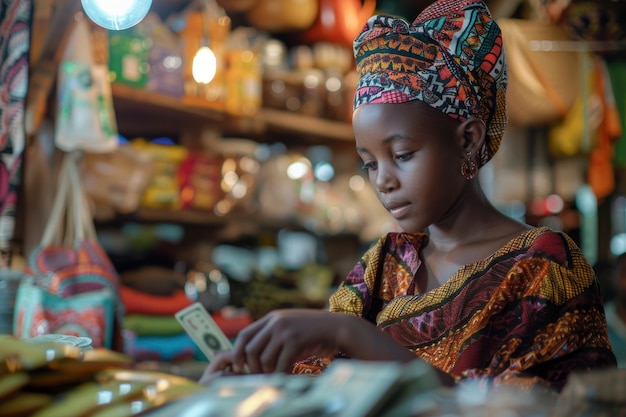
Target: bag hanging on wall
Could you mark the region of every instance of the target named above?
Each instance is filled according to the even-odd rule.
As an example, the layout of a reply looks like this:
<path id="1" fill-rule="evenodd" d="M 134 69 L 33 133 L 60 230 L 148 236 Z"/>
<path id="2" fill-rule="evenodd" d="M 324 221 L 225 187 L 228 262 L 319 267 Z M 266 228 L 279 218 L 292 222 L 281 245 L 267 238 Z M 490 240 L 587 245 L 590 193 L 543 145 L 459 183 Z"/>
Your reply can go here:
<path id="1" fill-rule="evenodd" d="M 88 24 L 84 19 L 79 19 L 76 24 L 71 34 L 58 71 L 57 116 L 55 138 L 55 144 L 61 149 L 68 152 L 79 150 L 94 152 L 106 152 L 116 149 L 118 142 L 118 133 L 107 66 L 103 64 L 95 64 L 93 56 L 92 38 Z"/>
<path id="2" fill-rule="evenodd" d="M 60 169 L 57 195 L 40 244 L 30 255 L 27 272 L 30 277 L 20 284 L 16 298 L 14 320 L 14 331 L 17 337 L 32 337 L 49 333 L 57 333 L 91 338 L 93 347 L 121 348 L 120 326 L 122 314 L 118 295 L 119 277 L 110 260 L 98 242 L 88 204 L 81 184 L 75 154 L 67 154 Z"/>
<path id="3" fill-rule="evenodd" d="M 597 132 L 602 122 L 604 110 L 601 98 L 602 92 L 598 88 L 597 81 L 600 68 L 595 57 L 590 53 L 581 53 L 581 76 L 577 87 L 580 92 L 562 121 L 550 127 L 548 134 L 548 144 L 551 155 L 555 157 L 564 157 L 582 155 L 588 155 L 597 144 Z"/>
<path id="4" fill-rule="evenodd" d="M 551 125 L 562 120 L 578 95 L 580 59 L 579 53 L 575 51 L 562 51 L 555 47 L 550 50 L 550 46 L 571 40 L 566 31 L 561 27 L 546 22 L 507 18 L 497 20 L 502 32 L 507 55 L 509 83 L 507 93 L 509 120 L 511 125 L 523 127 L 539 127 Z"/>

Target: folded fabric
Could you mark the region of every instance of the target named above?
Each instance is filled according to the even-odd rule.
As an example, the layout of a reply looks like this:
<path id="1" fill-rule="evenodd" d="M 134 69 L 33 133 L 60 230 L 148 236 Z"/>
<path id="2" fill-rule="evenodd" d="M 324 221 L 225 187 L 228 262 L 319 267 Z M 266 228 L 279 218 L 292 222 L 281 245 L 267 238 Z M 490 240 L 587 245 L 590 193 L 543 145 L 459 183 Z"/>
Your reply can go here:
<path id="1" fill-rule="evenodd" d="M 172 336 L 144 336 L 130 335 L 128 331 L 127 334 L 125 353 L 130 356 L 136 361 L 153 361 L 172 362 L 197 359 L 203 356 L 191 338 L 185 333 Z"/>
<path id="2" fill-rule="evenodd" d="M 181 334 L 185 332 L 183 328 L 178 321 L 173 315 L 158 315 L 136 314 L 127 314 L 124 318 L 124 328 L 133 332 L 138 336 L 164 336 Z"/>
<path id="3" fill-rule="evenodd" d="M 252 318 L 247 312 L 238 312 L 235 314 L 230 313 L 226 310 L 218 311 L 212 314 L 212 317 L 217 325 L 229 339 L 235 339 L 239 332 L 252 323 Z"/>
<path id="4" fill-rule="evenodd" d="M 121 299 L 125 307 L 125 311 L 126 315 L 133 314 L 164 315 L 172 315 L 184 308 L 191 305 L 192 301 L 187 296 L 183 290 L 176 290 L 171 295 L 165 296 L 159 296 L 142 292 L 121 284 L 119 291 Z"/>
<path id="5" fill-rule="evenodd" d="M 120 280 L 121 284 L 139 291 L 153 295 L 168 296 L 178 289 L 183 289 L 186 279 L 185 275 L 171 269 L 158 266 L 145 266 L 137 269 L 124 272 L 120 274 Z"/>

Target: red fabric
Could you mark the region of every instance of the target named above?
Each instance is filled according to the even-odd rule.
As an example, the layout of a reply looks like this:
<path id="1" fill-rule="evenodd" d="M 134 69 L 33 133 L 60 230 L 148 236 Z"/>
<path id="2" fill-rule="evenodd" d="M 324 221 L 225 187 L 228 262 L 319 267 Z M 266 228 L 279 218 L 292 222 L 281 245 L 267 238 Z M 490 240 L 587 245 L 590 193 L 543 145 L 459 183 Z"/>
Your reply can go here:
<path id="1" fill-rule="evenodd" d="M 233 317 L 225 316 L 222 312 L 217 312 L 212 314 L 213 319 L 220 328 L 229 339 L 233 339 L 237 336 L 239 332 L 252 323 L 253 320 L 249 314 L 239 314 Z"/>
<path id="2" fill-rule="evenodd" d="M 127 286 L 121 285 L 119 291 L 122 302 L 125 307 L 125 314 L 142 314 L 165 315 L 172 315 L 186 307 L 193 303 L 187 296 L 183 290 L 175 290 L 172 295 L 164 296 L 159 296 L 150 294 L 136 290 Z"/>

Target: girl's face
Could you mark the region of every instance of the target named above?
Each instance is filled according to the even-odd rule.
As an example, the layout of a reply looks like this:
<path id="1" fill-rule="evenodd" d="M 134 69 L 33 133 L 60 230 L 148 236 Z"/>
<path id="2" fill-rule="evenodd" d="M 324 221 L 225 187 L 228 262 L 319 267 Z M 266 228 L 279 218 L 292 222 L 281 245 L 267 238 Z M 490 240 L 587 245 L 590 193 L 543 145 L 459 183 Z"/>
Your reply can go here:
<path id="1" fill-rule="evenodd" d="M 464 154 L 461 124 L 418 100 L 401 104 L 370 104 L 359 107 L 353 114 L 353 126 L 356 142 L 356 148 L 379 200 L 395 219 L 404 231 L 414 233 L 424 231 L 429 225 L 447 220 L 460 205 L 462 192 L 468 181 L 460 174 Z"/>

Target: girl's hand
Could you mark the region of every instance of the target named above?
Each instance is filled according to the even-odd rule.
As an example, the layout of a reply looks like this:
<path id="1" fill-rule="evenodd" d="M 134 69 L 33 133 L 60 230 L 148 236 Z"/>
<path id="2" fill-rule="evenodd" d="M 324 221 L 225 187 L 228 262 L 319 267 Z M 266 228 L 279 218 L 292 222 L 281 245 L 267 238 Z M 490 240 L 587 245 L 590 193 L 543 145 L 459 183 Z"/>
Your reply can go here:
<path id="1" fill-rule="evenodd" d="M 199 381 L 200 384 L 207 385 L 217 378 L 227 375 L 233 375 L 232 368 L 232 351 L 224 351 L 218 353 L 210 363 L 205 370 L 202 376 Z"/>
<path id="2" fill-rule="evenodd" d="M 416 359 L 415 355 L 394 340 L 371 323 L 359 317 L 341 313 L 331 313 L 327 311 L 307 309 L 286 309 L 272 311 L 240 332 L 232 350 L 218 354 L 205 371 L 202 381 L 208 381 L 226 372 L 238 374 L 245 372 L 256 373 L 291 372 L 294 363 L 312 356 L 333 356 L 342 353 L 353 359 L 406 362 Z"/>
<path id="3" fill-rule="evenodd" d="M 345 317 L 353 317 L 320 310 L 294 309 L 272 311 L 240 332 L 238 336 L 231 354 L 228 358 L 220 358 L 220 364 L 216 364 L 213 368 L 218 369 L 222 363 L 230 361 L 233 372 L 238 373 L 242 372 L 246 364 L 250 373 L 290 372 L 295 362 L 311 356 L 324 356 L 335 355 L 341 351 L 341 332 L 345 330 Z"/>
<path id="4" fill-rule="evenodd" d="M 205 370 L 200 382 L 206 385 L 221 375 L 240 374 L 244 372 L 255 373 L 291 372 L 294 362 L 313 356 L 333 356 L 341 352 L 352 358 L 362 360 L 408 362 L 417 359 L 414 354 L 371 323 L 359 317 L 340 313 L 332 313 L 320 310 L 288 309 L 272 311 L 240 332 L 232 350 L 219 353 Z M 445 385 L 453 385 L 454 381 L 448 374 L 436 369 L 437 373 Z"/>
<path id="5" fill-rule="evenodd" d="M 240 332 L 232 350 L 219 352 L 207 367 L 200 380 L 201 384 L 207 385 L 216 378 L 225 375 L 240 374 L 244 372 L 257 373 L 290 372 L 293 365 L 296 361 L 315 355 L 319 356 L 332 355 L 340 351 L 338 343 L 336 342 L 338 325 L 343 315 L 335 314 L 319 310 L 290 310 L 277 310 L 269 313 Z"/>

